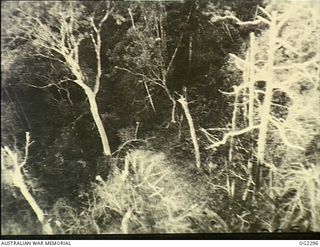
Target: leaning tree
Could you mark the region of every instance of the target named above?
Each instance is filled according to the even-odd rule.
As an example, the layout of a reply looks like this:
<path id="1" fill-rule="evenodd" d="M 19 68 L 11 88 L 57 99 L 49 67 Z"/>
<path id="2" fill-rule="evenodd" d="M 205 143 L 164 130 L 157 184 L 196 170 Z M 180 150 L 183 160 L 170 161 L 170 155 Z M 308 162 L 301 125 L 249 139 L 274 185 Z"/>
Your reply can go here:
<path id="1" fill-rule="evenodd" d="M 102 48 L 103 44 L 102 33 L 106 22 L 112 15 L 116 18 L 120 15 L 113 15 L 115 5 L 112 1 L 106 1 L 102 3 L 98 3 L 98 8 L 90 9 L 80 2 L 26 2 L 6 3 L 3 13 L 4 15 L 5 27 L 3 35 L 5 39 L 4 49 L 8 48 L 13 56 L 9 56 L 11 62 L 19 59 L 19 53 L 14 53 L 15 49 L 27 51 L 28 56 L 34 56 L 53 61 L 62 65 L 66 72 L 62 79 L 56 81 L 52 80 L 38 81 L 29 85 L 41 89 L 54 86 L 61 88 L 70 83 L 78 86 L 86 96 L 90 106 L 90 111 L 98 131 L 103 148 L 103 154 L 110 157 L 111 153 L 108 137 L 100 115 L 97 100 L 97 95 L 101 87 L 103 70 L 102 57 Z M 85 67 L 82 57 L 84 50 L 94 50 L 95 68 L 89 69 Z"/>

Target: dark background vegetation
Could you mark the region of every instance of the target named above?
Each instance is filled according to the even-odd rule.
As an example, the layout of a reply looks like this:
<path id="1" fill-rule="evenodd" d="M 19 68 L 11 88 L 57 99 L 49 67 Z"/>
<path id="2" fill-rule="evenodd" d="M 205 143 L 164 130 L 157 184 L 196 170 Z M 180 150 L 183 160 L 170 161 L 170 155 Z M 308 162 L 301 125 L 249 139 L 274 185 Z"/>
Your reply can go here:
<path id="1" fill-rule="evenodd" d="M 75 84 L 64 84 L 70 94 L 70 101 L 66 91 L 54 87 L 44 89 L 34 88 L 27 85 L 40 81 L 44 82 L 61 79 L 68 72 L 56 62 L 40 58 L 30 58 L 22 53 L 19 61 L 8 71 L 3 71 L 1 87 L 1 111 L 2 116 L 1 133 L 1 145 L 15 144 L 18 149 L 23 149 L 25 132 L 29 131 L 34 142 L 30 148 L 31 155 L 28 161 L 27 172 L 42 191 L 32 191 L 44 209 L 48 211 L 56 201 L 63 198 L 76 208 L 80 206 L 85 193 L 89 191 L 97 175 L 108 178 L 108 160 L 104 160 L 97 131 L 89 111 L 89 105 L 83 92 Z M 230 80 L 238 77 L 228 70 L 229 53 L 242 54 L 246 48 L 249 33 L 254 30 L 250 27 L 241 27 L 230 21 L 220 22 L 213 24 L 209 22 L 210 17 L 205 13 L 210 2 L 215 3 L 217 13 L 221 13 L 225 10 L 230 10 L 241 20 L 253 20 L 258 5 L 263 6 L 262 0 L 223 0 L 207 1 L 187 0 L 180 3 L 164 2 L 167 18 L 165 26 L 168 42 L 168 52 L 172 54 L 182 32 L 182 40 L 173 63 L 173 69 L 168 78 L 168 86 L 171 91 L 181 92 L 185 85 L 188 89 L 188 98 L 190 110 L 197 127 L 225 126 L 231 117 L 232 109 L 229 100 L 218 90 L 229 91 L 236 82 Z M 114 67 L 125 65 L 132 55 L 127 53 L 125 48 L 131 40 L 127 30 L 132 26 L 127 12 L 128 2 L 117 2 L 118 12 L 125 17 L 126 21 L 119 25 L 111 17 L 105 24 L 102 34 L 102 57 L 103 71 L 101 87 L 97 100 L 112 149 L 115 152 L 123 142 L 133 137 L 132 132 L 139 121 L 138 137 L 147 141 L 143 143 L 132 143 L 133 147 L 138 147 L 165 152 L 177 165 L 177 169 L 183 165 L 189 172 L 190 183 L 201 187 L 201 179 L 208 173 L 205 169 L 200 172 L 190 167 L 193 160 L 193 148 L 189 138 L 189 130 L 185 117 L 182 123 L 170 124 L 171 104 L 166 95 L 159 89 L 154 89 L 153 96 L 157 111 L 152 111 L 143 86 L 136 77 Z M 39 231 L 39 226 L 34 227 L 35 217 L 17 191 L 2 186 L 1 215 L 2 226 L 12 226 L 12 229 L 1 229 L 11 233 L 15 231 L 13 222 L 22 220 L 29 223 L 27 232 L 31 234 Z M 233 207 L 234 215 L 225 215 L 231 222 L 236 214 L 245 210 L 258 211 L 257 205 L 247 205 L 239 199 L 229 203 L 230 198 L 222 196 L 217 199 L 212 199 L 211 206 L 216 207 L 218 202 Z M 93 50 L 83 41 L 80 59 L 88 74 L 95 69 Z M 206 142 L 200 140 L 200 146 L 203 161 L 207 163 L 223 160 L 227 153 L 226 147 L 213 154 L 211 150 L 205 150 Z M 99 8 L 99 2 L 83 2 L 89 8 Z M 192 58 L 189 62 L 189 44 L 192 38 Z M 141 20 L 138 11 L 135 15 L 137 24 Z M 253 218 L 251 230 L 257 229 Z M 178 106 L 177 115 L 181 117 L 182 111 Z M 19 46 L 24 44 L 14 44 L 12 50 Z M 218 206 L 222 210 L 216 213 L 223 213 L 224 207 Z M 179 127 L 182 134 L 178 140 Z M 190 19 L 185 23 L 190 12 Z"/>

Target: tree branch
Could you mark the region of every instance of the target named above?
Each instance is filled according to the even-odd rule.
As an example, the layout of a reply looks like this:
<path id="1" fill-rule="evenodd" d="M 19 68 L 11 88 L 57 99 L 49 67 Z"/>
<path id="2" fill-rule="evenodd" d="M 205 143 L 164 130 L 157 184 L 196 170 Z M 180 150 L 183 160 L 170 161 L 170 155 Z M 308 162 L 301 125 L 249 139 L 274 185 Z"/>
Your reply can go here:
<path id="1" fill-rule="evenodd" d="M 144 86 L 146 90 L 150 103 L 154 112 L 156 112 L 152 97 L 149 91 L 149 89 L 147 84 L 144 80 Z"/>
<path id="2" fill-rule="evenodd" d="M 226 144 L 229 138 L 241 135 L 251 131 L 255 129 L 261 128 L 260 127 L 260 125 L 253 125 L 255 126 L 250 126 L 246 128 L 239 130 L 232 131 L 225 134 L 222 140 L 214 143 L 207 147 L 206 149 L 215 148 L 216 148 L 222 145 Z"/>
<path id="3" fill-rule="evenodd" d="M 283 126 L 280 122 L 278 122 L 276 118 L 272 117 L 269 118 L 269 119 L 272 124 L 276 127 L 282 140 L 285 145 L 291 148 L 296 149 L 303 151 L 305 151 L 306 150 L 302 147 L 298 145 L 292 144 L 287 138 L 284 127 Z"/>
<path id="4" fill-rule="evenodd" d="M 242 26 L 254 25 L 258 25 L 264 23 L 270 25 L 270 21 L 260 16 L 258 16 L 257 15 L 256 20 L 252 21 L 242 21 L 231 13 L 230 11 L 226 11 L 227 16 L 220 16 L 211 18 L 211 23 L 218 22 L 216 21 L 230 20 L 234 21 L 237 25 Z"/>

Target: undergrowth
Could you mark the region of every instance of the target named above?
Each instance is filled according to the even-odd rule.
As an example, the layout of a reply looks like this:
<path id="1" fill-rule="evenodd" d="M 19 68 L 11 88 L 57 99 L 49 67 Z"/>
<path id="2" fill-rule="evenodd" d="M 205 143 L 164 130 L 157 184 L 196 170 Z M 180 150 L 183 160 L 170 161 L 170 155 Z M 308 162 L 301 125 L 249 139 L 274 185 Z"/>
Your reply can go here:
<path id="1" fill-rule="evenodd" d="M 174 167 L 170 165 L 166 157 L 163 153 L 156 153 L 151 151 L 139 150 L 134 150 L 127 153 L 123 160 L 117 166 L 115 163 L 107 180 L 103 180 L 99 175 L 96 182 L 92 197 L 87 204 L 87 207 L 77 211 L 63 202 L 57 202 L 54 208 L 53 213 L 55 220 L 55 224 L 59 225 L 60 231 L 71 234 L 80 233 L 181 233 L 204 232 L 224 232 L 228 231 L 228 227 L 222 218 L 204 203 L 196 200 L 197 189 L 180 177 L 178 172 L 174 171 Z"/>

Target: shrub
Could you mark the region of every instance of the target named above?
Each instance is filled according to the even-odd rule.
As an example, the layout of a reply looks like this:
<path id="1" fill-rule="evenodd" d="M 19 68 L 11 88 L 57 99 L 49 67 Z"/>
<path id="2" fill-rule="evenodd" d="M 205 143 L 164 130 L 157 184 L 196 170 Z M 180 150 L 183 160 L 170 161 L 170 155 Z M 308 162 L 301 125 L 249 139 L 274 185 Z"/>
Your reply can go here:
<path id="1" fill-rule="evenodd" d="M 200 203 L 197 197 L 197 190 L 186 178 L 181 176 L 181 171 L 174 171 L 163 153 L 157 153 L 152 151 L 140 150 L 134 150 L 127 153 L 121 162 L 114 162 L 108 179 L 104 180 L 99 176 L 97 176 L 97 183 L 89 200 L 84 208 L 77 210 L 63 201 L 56 202 L 52 215 L 55 223 L 59 226 L 60 232 L 69 234 L 92 233 L 180 233 L 228 231 L 228 227 L 220 216 L 208 208 L 207 209 L 204 201 Z"/>

